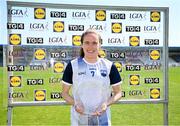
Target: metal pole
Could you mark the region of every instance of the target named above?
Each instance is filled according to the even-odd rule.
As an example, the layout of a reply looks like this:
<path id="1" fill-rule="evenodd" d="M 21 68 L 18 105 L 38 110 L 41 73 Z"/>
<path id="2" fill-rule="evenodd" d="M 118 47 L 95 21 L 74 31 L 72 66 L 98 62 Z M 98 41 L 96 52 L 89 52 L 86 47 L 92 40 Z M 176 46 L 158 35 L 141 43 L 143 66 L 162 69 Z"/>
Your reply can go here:
<path id="1" fill-rule="evenodd" d="M 8 103 L 7 112 L 8 110 L 7 115 L 7 124 L 8 126 L 12 126 L 12 118 L 13 120 L 12 116 L 13 112 L 13 107 L 9 105 L 14 101 L 12 100 L 14 99 L 10 98 L 10 96 L 13 92 L 13 88 L 11 86 L 10 88 L 9 81 L 9 77 L 12 76 L 13 76 L 13 72 L 9 72 L 8 70 L 7 82 L 8 88 L 8 97 L 7 95 L 8 101 Z M 9 65 L 13 65 L 13 55 L 9 55 L 9 52 L 11 52 L 12 54 L 13 50 L 13 45 L 9 45 L 8 43 L 7 48 L 6 57 L 7 55 L 6 64 L 6 68 L 8 64 Z M 7 21 L 10 22 L 12 21 L 12 17 L 7 17 Z M 9 34 L 13 31 L 9 30 L 7 32 L 7 38 L 9 38 Z M 7 10 L 11 8 L 13 7 L 7 4 Z"/>
<path id="2" fill-rule="evenodd" d="M 13 75 L 13 72 L 8 72 L 8 79 L 7 77 L 8 81 L 6 82 L 8 82 L 7 86 L 8 84 L 8 105 L 7 110 L 8 108 L 7 119 L 7 124 L 8 126 L 12 126 L 12 121 L 13 107 L 9 105 L 14 101 L 12 100 L 14 99 L 10 98 L 10 96 L 13 92 L 12 86 L 11 88 L 9 85 L 9 77 Z M 13 49 L 13 46 L 8 46 L 7 48 L 7 52 L 6 53 L 8 58 L 7 61 L 8 65 L 13 65 L 13 56 L 10 56 L 8 55 L 10 50 L 12 53 Z"/>
<path id="3" fill-rule="evenodd" d="M 12 108 L 14 107 L 10 106 L 9 106 L 11 102 L 9 99 L 9 90 L 10 92 L 9 86 L 8 87 L 8 97 L 7 95 L 8 99 L 7 114 L 7 125 L 10 126 L 12 125 L 12 110 L 13 112 Z M 8 51 L 9 51 L 7 47 L 5 46 L 3 46 L 3 73 L 6 73 L 7 75 L 7 71 L 8 70 L 4 69 L 7 65 L 7 62 L 9 62 L 8 59 Z M 7 80 L 7 78 L 3 77 L 3 82 L 6 82 L 5 79 Z M 4 85 L 8 85 L 8 84 L 3 83 Z"/>
<path id="4" fill-rule="evenodd" d="M 165 69 L 164 76 L 164 95 L 165 101 L 168 101 L 166 102 L 165 102 L 163 106 L 164 110 L 164 125 L 167 126 L 168 124 L 168 107 L 169 93 L 168 88 L 169 90 L 168 81 L 169 81 L 168 78 L 168 59 L 169 55 L 168 50 L 168 39 L 169 23 L 169 8 L 168 8 L 163 12 L 165 12 L 164 21 L 165 21 L 164 26 L 165 24 L 164 37 L 164 49 L 163 47 L 164 51 L 163 49 L 164 54 L 163 52 L 164 56 L 163 54 L 164 60 L 164 71 Z"/>
<path id="5" fill-rule="evenodd" d="M 164 120 L 164 126 L 168 126 L 168 101 L 166 104 L 165 102 L 163 106 L 164 110 L 164 118 L 163 116 Z"/>
<path id="6" fill-rule="evenodd" d="M 8 106 L 7 113 L 7 126 L 12 126 L 12 119 L 13 107 Z"/>

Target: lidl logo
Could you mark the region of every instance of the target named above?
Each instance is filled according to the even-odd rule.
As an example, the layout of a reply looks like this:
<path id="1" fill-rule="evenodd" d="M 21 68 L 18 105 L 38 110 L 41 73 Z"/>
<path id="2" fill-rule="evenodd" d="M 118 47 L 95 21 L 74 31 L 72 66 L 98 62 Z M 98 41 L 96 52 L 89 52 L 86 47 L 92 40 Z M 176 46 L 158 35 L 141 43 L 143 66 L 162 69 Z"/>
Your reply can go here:
<path id="1" fill-rule="evenodd" d="M 160 22 L 160 15 L 161 17 L 160 12 L 156 11 L 152 11 L 150 17 L 150 21 L 153 22 Z"/>
<path id="2" fill-rule="evenodd" d="M 106 11 L 104 10 L 96 10 L 96 21 L 106 21 Z"/>
<path id="3" fill-rule="evenodd" d="M 112 23 L 112 33 L 122 33 L 122 23 Z"/>
<path id="4" fill-rule="evenodd" d="M 160 50 L 150 50 L 150 59 L 153 60 L 160 60 Z"/>
<path id="5" fill-rule="evenodd" d="M 130 46 L 139 46 L 140 44 L 140 37 L 138 36 L 130 36 L 129 39 Z"/>
<path id="6" fill-rule="evenodd" d="M 116 67 L 118 71 L 118 72 L 122 72 L 122 63 L 120 62 L 114 62 L 114 64 Z"/>
<path id="7" fill-rule="evenodd" d="M 130 85 L 135 85 L 133 86 L 140 85 L 140 76 L 138 75 L 130 75 L 129 79 L 130 81 Z"/>
<path id="8" fill-rule="evenodd" d="M 45 8 L 34 8 L 34 18 L 37 19 L 45 19 L 46 17 L 46 12 Z"/>
<path id="9" fill-rule="evenodd" d="M 54 62 L 54 72 L 57 73 L 62 73 L 64 70 L 64 64 L 60 62 Z"/>
<path id="10" fill-rule="evenodd" d="M 10 34 L 9 37 L 9 41 L 10 45 L 20 45 L 21 43 L 21 34 Z"/>
<path id="11" fill-rule="evenodd" d="M 150 98 L 153 99 L 159 99 L 160 97 L 160 88 L 151 88 L 150 91 Z"/>
<path id="12" fill-rule="evenodd" d="M 34 97 L 35 101 L 45 101 L 46 99 L 46 90 L 35 90 L 34 93 Z"/>
<path id="13" fill-rule="evenodd" d="M 99 51 L 99 55 L 101 58 L 105 58 L 106 57 L 106 53 L 105 50 L 100 49 Z"/>
<path id="14" fill-rule="evenodd" d="M 44 60 L 46 56 L 46 54 L 45 49 L 35 49 L 34 56 L 35 56 L 35 60 Z"/>
<path id="15" fill-rule="evenodd" d="M 21 81 L 21 76 L 10 76 L 10 87 L 21 87 L 22 79 Z"/>
<path id="16" fill-rule="evenodd" d="M 64 22 L 62 21 L 54 21 L 53 24 L 53 31 L 56 32 L 64 32 Z"/>
<path id="17" fill-rule="evenodd" d="M 74 46 L 80 46 L 81 44 L 81 36 L 79 35 L 73 35 L 72 38 L 72 42 Z"/>

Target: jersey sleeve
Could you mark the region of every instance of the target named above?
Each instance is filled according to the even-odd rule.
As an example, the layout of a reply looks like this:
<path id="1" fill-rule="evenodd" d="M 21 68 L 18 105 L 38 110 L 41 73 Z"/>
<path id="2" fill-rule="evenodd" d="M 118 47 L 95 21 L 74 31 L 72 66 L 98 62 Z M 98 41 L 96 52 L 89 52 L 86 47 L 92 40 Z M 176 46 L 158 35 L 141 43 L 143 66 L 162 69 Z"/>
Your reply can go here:
<path id="1" fill-rule="evenodd" d="M 66 84 L 73 84 L 72 78 L 73 74 L 71 62 L 69 62 L 65 69 L 64 73 L 63 74 L 62 81 Z"/>
<path id="2" fill-rule="evenodd" d="M 109 76 L 110 78 L 110 84 L 112 85 L 119 84 L 120 81 L 121 83 L 121 77 L 115 65 L 113 64 L 112 64 Z"/>

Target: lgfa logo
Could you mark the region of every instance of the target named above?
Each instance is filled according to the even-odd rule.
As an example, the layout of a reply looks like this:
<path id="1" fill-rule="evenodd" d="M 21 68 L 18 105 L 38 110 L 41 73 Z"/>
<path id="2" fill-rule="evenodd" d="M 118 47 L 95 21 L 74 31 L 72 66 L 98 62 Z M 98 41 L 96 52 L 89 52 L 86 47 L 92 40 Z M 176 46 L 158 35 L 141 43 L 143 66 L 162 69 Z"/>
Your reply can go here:
<path id="1" fill-rule="evenodd" d="M 34 94 L 35 101 L 45 101 L 46 99 L 46 90 L 36 90 L 35 89 Z"/>
<path id="2" fill-rule="evenodd" d="M 45 8 L 34 8 L 34 18 L 37 19 L 45 19 L 46 17 L 46 12 Z"/>
<path id="3" fill-rule="evenodd" d="M 26 16 L 27 17 L 28 16 L 27 11 L 28 13 L 27 8 L 18 9 L 14 8 L 15 9 L 10 8 L 12 9 L 8 9 L 8 16 L 13 17 L 11 16 L 17 17 L 21 17 Z"/>
<path id="4" fill-rule="evenodd" d="M 21 87 L 21 76 L 10 76 L 10 87 Z"/>
<path id="5" fill-rule="evenodd" d="M 35 60 L 44 60 L 46 56 L 45 49 L 35 49 L 34 56 L 35 56 Z"/>
<path id="6" fill-rule="evenodd" d="M 160 60 L 160 50 L 150 50 L 150 60 Z"/>
<path id="7" fill-rule="evenodd" d="M 140 76 L 138 75 L 130 75 L 129 80 L 130 78 L 130 85 L 134 85 L 135 86 L 140 84 Z"/>
<path id="8" fill-rule="evenodd" d="M 152 11 L 150 17 L 150 21 L 153 22 L 160 22 L 160 12 L 156 11 Z"/>
<path id="9" fill-rule="evenodd" d="M 104 10 L 96 10 L 96 21 L 106 21 L 106 11 Z"/>
<path id="10" fill-rule="evenodd" d="M 75 46 L 80 46 L 81 44 L 81 36 L 79 35 L 73 35 L 72 38 L 72 44 Z"/>
<path id="11" fill-rule="evenodd" d="M 21 43 L 21 34 L 11 34 L 10 33 L 9 38 L 10 45 L 20 45 Z"/>
<path id="12" fill-rule="evenodd" d="M 112 27 L 111 25 L 112 29 L 112 33 L 122 33 L 122 23 L 112 23 Z"/>
<path id="13" fill-rule="evenodd" d="M 60 62 L 54 62 L 54 72 L 57 73 L 62 73 L 64 70 L 64 64 Z"/>
<path id="14" fill-rule="evenodd" d="M 64 32 L 64 22 L 62 21 L 54 21 L 53 24 L 53 31 L 56 32 Z"/>
<path id="15" fill-rule="evenodd" d="M 114 64 L 116 67 L 118 71 L 118 72 L 122 72 L 122 63 L 120 62 L 114 62 Z"/>
<path id="16" fill-rule="evenodd" d="M 129 38 L 129 42 L 130 44 L 128 45 L 133 46 L 139 46 L 140 41 L 140 37 L 138 36 L 130 36 Z"/>

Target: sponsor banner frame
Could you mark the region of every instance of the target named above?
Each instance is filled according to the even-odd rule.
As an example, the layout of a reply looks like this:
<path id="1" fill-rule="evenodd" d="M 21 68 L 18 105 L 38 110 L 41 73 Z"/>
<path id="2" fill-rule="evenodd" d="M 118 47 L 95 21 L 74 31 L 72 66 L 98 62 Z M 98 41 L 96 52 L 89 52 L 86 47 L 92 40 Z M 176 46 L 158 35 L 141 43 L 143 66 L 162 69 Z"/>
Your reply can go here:
<path id="1" fill-rule="evenodd" d="M 147 11 L 156 10 L 160 11 L 164 13 L 163 18 L 163 31 L 162 35 L 163 35 L 161 39 L 163 40 L 162 45 L 159 46 L 162 47 L 163 53 L 162 52 L 163 60 L 163 64 L 162 64 L 164 69 L 163 78 L 164 86 L 161 90 L 165 91 L 163 93 L 164 98 L 162 99 L 157 99 L 149 100 L 145 99 L 135 100 L 122 100 L 117 102 L 117 104 L 152 104 L 156 103 L 163 104 L 164 106 L 164 125 L 168 125 L 168 41 L 169 35 L 168 37 L 169 17 L 169 8 L 165 7 L 135 7 L 127 6 L 129 7 L 116 6 L 112 6 L 92 5 L 79 5 L 61 4 L 41 3 L 25 2 L 7 1 L 7 4 L 9 8 L 14 7 L 12 6 L 19 7 L 32 7 L 37 8 L 35 7 L 51 8 L 72 9 L 77 9 L 86 10 L 90 9 L 93 10 L 97 10 L 97 8 L 101 8 L 101 10 L 110 10 L 115 11 L 119 10 L 124 11 L 130 11 L 134 12 L 139 11 Z M 67 104 L 63 101 L 48 101 L 34 102 L 36 101 L 28 102 L 15 102 L 9 99 L 8 100 L 8 125 L 12 125 L 12 111 L 13 107 L 24 106 L 40 106 L 61 105 L 65 105 Z M 115 27 L 121 27 L 123 26 L 123 22 L 124 21 L 120 22 L 113 21 L 112 24 Z M 117 34 L 121 34 L 122 36 L 122 31 L 121 29 L 117 29 L 112 31 L 116 33 Z M 12 56 L 8 58 L 12 59 L 11 60 L 11 62 L 8 62 L 8 65 L 14 65 L 13 62 L 13 56 Z M 9 42 L 7 42 L 8 48 L 8 50 L 13 50 L 13 45 L 9 45 L 8 46 Z M 11 93 L 13 92 L 12 88 L 8 87 L 8 92 Z M 67 29 L 57 29 L 56 32 L 60 31 L 61 32 L 65 32 L 63 31 Z M 127 45 L 123 46 L 125 47 L 129 47 L 129 37 L 127 40 Z M 8 76 L 13 76 L 13 72 L 8 72 Z M 138 35 L 128 35 L 131 36 L 138 36 L 138 38 L 142 39 L 142 37 L 137 34 Z M 21 42 L 15 42 L 19 47 L 19 43 L 21 44 L 23 40 L 21 38 Z M 47 18 L 47 14 L 45 17 L 38 17 L 41 19 Z M 106 19 L 102 18 L 101 20 L 101 18 L 97 20 L 105 21 Z M 82 29 L 84 27 L 80 26 L 79 25 L 79 29 Z M 64 46 L 73 46 L 68 44 Z M 155 19 L 156 22 L 159 22 L 158 18 L 157 20 Z M 60 23 L 64 25 L 64 22 L 63 21 Z M 77 36 L 81 33 L 77 32 Z M 67 36 L 63 36 L 65 40 Z M 121 16 L 121 17 L 123 21 L 123 16 Z M 139 42 L 138 44 L 134 44 L 139 46 Z M 131 27 L 127 29 L 133 28 L 134 27 Z M 8 61 L 7 58 L 3 57 Z M 139 27 L 133 29 L 138 29 Z M 12 19 L 13 18 L 9 19 L 11 21 Z M 134 31 L 131 31 L 132 34 Z M 33 36 L 28 36 L 31 37 L 35 37 Z M 19 33 L 15 33 L 13 34 L 17 34 Z M 20 37 L 22 36 L 20 33 Z M 56 19 L 53 20 L 56 21 Z M 125 26 L 124 29 L 126 29 Z M 146 29 L 145 26 L 144 29 Z M 5 47 L 4 50 L 6 50 Z"/>

